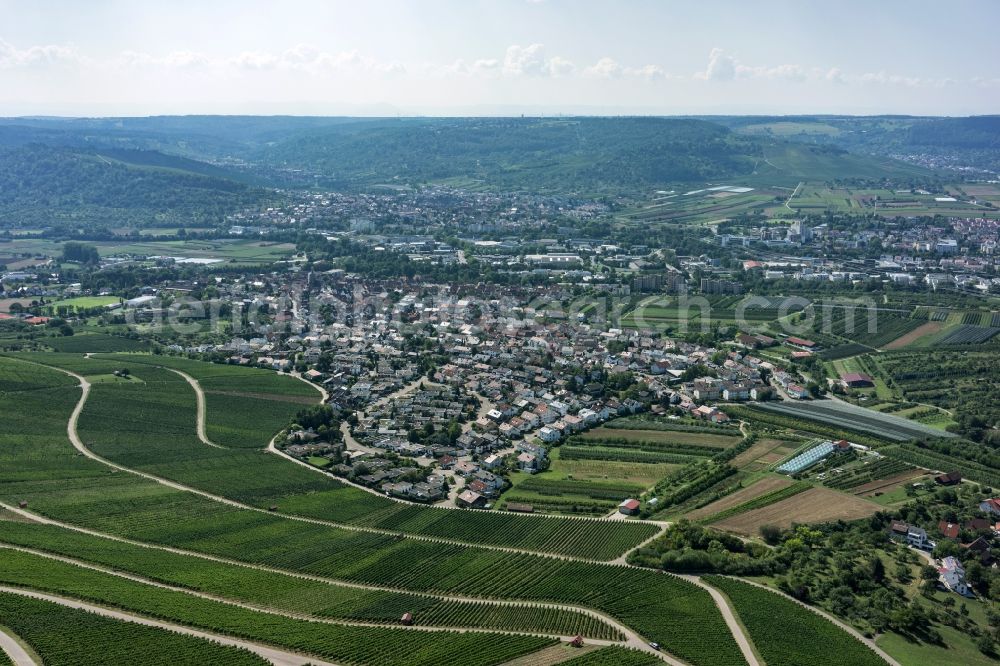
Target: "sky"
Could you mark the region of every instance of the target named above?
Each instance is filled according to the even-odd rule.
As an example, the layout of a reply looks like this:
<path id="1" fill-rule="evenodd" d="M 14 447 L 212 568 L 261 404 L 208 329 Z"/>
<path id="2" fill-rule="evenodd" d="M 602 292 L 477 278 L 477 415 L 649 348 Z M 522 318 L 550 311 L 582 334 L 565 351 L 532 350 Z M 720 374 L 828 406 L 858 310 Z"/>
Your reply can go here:
<path id="1" fill-rule="evenodd" d="M 946 5 L 922 0 L 813 1 L 531 0 L 236 0 L 75 0 L 0 0 L 0 116 L 33 115 L 108 116 L 175 114 L 411 115 L 700 114 L 796 114 L 807 113 L 961 115 L 1000 113 L 1000 42 L 993 33 L 1000 20 L 998 0 L 953 0 Z"/>

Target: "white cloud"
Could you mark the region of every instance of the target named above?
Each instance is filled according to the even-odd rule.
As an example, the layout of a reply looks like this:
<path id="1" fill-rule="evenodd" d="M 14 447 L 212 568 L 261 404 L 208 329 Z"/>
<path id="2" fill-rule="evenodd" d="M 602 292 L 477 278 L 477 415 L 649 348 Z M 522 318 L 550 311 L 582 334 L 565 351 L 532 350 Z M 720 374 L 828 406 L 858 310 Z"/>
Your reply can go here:
<path id="1" fill-rule="evenodd" d="M 723 49 L 714 47 L 710 52 L 706 69 L 695 73 L 694 78 L 699 80 L 722 81 L 731 81 L 737 79 L 750 79 L 761 78 L 800 81 L 806 80 L 809 75 L 805 69 L 799 65 L 793 64 L 784 64 L 772 67 L 746 65 Z"/>
<path id="2" fill-rule="evenodd" d="M 73 47 L 60 45 L 42 45 L 32 46 L 25 49 L 20 49 L 0 38 L 0 69 L 49 65 L 58 64 L 75 64 L 80 62 L 81 58 Z"/>
<path id="3" fill-rule="evenodd" d="M 569 75 L 577 71 L 574 63 L 560 56 L 546 57 L 544 44 L 534 43 L 528 46 L 512 45 L 507 48 L 502 66 L 502 73 L 507 76 L 516 77 L 522 76 L 541 77 L 556 77 Z"/>
<path id="4" fill-rule="evenodd" d="M 274 67 L 281 62 L 281 58 L 269 52 L 244 52 L 229 61 L 237 67 L 249 69 L 266 69 Z"/>
<path id="5" fill-rule="evenodd" d="M 708 64 L 706 70 L 695 74 L 693 78 L 707 80 L 727 81 L 735 78 L 737 64 L 735 58 L 725 53 L 724 49 L 718 48 L 714 48 L 710 51 Z"/>
<path id="6" fill-rule="evenodd" d="M 535 43 L 525 47 L 518 45 L 512 45 L 507 48 L 503 66 L 504 73 L 512 76 L 529 75 L 540 75 L 545 71 L 544 44 Z"/>
<path id="7" fill-rule="evenodd" d="M 630 76 L 652 80 L 662 80 L 676 78 L 667 73 L 663 68 L 657 65 L 648 64 L 637 68 L 626 67 L 623 71 L 626 76 Z"/>
<path id="8" fill-rule="evenodd" d="M 620 76 L 622 72 L 621 66 L 613 58 L 605 57 L 597 61 L 593 66 L 589 67 L 584 72 L 589 76 L 601 78 L 616 78 Z"/>
<path id="9" fill-rule="evenodd" d="M 547 69 L 550 75 L 555 77 L 572 75 L 576 71 L 576 67 L 573 62 L 559 56 L 553 56 L 547 63 Z"/>
<path id="10" fill-rule="evenodd" d="M 908 87 L 915 87 L 925 83 L 934 83 L 932 82 L 925 82 L 916 77 L 908 77 L 888 74 L 883 71 L 866 73 L 857 78 L 860 82 L 868 84 L 895 85 L 900 85 Z"/>

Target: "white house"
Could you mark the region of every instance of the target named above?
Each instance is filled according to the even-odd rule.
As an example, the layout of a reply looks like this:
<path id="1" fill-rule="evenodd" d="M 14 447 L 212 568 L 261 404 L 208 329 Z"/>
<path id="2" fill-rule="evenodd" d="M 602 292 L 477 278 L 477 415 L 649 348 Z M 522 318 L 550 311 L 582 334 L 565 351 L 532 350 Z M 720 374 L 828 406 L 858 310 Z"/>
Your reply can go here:
<path id="1" fill-rule="evenodd" d="M 961 595 L 968 596 L 968 588 L 965 579 L 965 570 L 959 561 L 954 556 L 947 556 L 942 561 L 942 566 L 938 569 L 941 579 L 949 589 Z"/>
<path id="2" fill-rule="evenodd" d="M 545 426 L 538 431 L 539 438 L 544 442 L 554 442 L 560 440 L 561 434 L 558 430 Z"/>
<path id="3" fill-rule="evenodd" d="M 496 468 L 500 466 L 502 460 L 501 456 L 494 454 L 490 454 L 483 462 L 483 467 L 491 470 Z"/>

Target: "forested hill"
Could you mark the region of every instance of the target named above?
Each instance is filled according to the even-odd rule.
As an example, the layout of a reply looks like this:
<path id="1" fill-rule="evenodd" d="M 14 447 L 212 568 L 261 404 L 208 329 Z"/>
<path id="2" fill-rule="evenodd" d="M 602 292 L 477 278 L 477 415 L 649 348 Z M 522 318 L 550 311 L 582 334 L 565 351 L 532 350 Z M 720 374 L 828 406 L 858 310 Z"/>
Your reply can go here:
<path id="1" fill-rule="evenodd" d="M 761 148 L 754 140 L 734 135 L 724 127 L 703 121 L 655 118 L 589 118 L 555 119 L 486 118 L 478 119 L 423 119 L 389 120 L 344 124 L 307 132 L 257 150 L 253 158 L 264 163 L 294 165 L 314 172 L 333 184 L 420 182 L 454 179 L 467 185 L 504 189 L 593 192 L 639 189 L 679 182 L 696 182 L 750 173 Z"/>
<path id="2" fill-rule="evenodd" d="M 753 135 L 713 119 L 641 117 L 497 118 L 360 118 L 179 116 L 175 117 L 84 119 L 0 119 L 0 145 L 23 145 L 30 142 L 108 154 L 111 150 L 154 151 L 198 160 L 241 165 L 240 170 L 223 176 L 281 187 L 317 187 L 344 189 L 446 182 L 463 188 L 589 195 L 648 193 L 651 189 L 729 181 L 746 181 L 756 173 L 755 185 L 793 185 L 802 179 L 887 178 L 914 173 L 887 159 L 872 164 L 835 146 L 823 151 L 802 151 L 781 137 Z M 779 160 L 789 149 L 795 152 L 794 159 Z"/>
<path id="3" fill-rule="evenodd" d="M 213 173 L 213 166 L 158 153 L 108 150 L 102 154 L 91 150 L 30 144 L 14 147 L 0 147 L 0 226 L 85 226 L 91 229 L 133 224 L 137 226 L 209 226 L 224 223 L 226 214 L 267 199 L 271 193 Z"/>

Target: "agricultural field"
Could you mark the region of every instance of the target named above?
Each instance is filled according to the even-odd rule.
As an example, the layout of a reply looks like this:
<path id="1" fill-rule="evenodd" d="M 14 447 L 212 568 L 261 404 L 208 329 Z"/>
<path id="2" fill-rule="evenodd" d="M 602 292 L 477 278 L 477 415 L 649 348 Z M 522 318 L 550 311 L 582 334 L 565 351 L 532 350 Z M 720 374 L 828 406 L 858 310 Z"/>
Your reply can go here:
<path id="1" fill-rule="evenodd" d="M 997 392 L 996 353 L 987 351 L 950 351 L 937 349 L 926 352 L 915 352 L 904 350 L 878 356 L 878 365 L 902 399 L 912 402 L 931 405 L 949 411 L 960 424 L 962 435 L 978 439 L 988 434 L 988 426 L 1000 423 L 1000 408 L 996 399 Z M 978 419 L 986 427 L 973 425 L 972 419 Z"/>
<path id="2" fill-rule="evenodd" d="M 602 648 L 581 656 L 575 657 L 561 663 L 561 666 L 658 666 L 662 663 L 660 659 L 654 655 L 627 648 L 613 646 Z"/>
<path id="3" fill-rule="evenodd" d="M 964 324 L 953 329 L 937 341 L 937 345 L 973 345 L 985 343 L 994 337 L 1000 330 L 1000 328 L 975 325 Z"/>
<path id="4" fill-rule="evenodd" d="M 793 439 L 765 439 L 757 439 L 750 448 L 736 456 L 732 461 L 732 465 L 743 471 L 750 472 L 757 472 L 771 467 L 790 454 L 801 444 L 801 440 Z"/>
<path id="5" fill-rule="evenodd" d="M 4 413 L 19 414 L 13 432 L 27 432 L 26 422 L 38 422 L 31 438 L 1 433 L 0 500 L 10 505 L 24 501 L 34 511 L 95 530 L 156 545 L 169 546 L 298 573 L 419 592 L 458 594 L 480 598 L 505 598 L 585 605 L 613 616 L 693 665 L 740 664 L 744 662 L 710 597 L 691 584 L 671 576 L 617 567 L 360 532 L 291 520 L 280 515 L 242 510 L 128 474 L 114 473 L 99 463 L 77 455 L 66 441 L 65 424 L 80 390 L 66 385 L 55 370 L 34 369 L 35 390 L 0 396 Z M 323 643 L 313 629 L 279 634 Z M 7 368 L 23 362 L 0 358 L 0 367 Z M 555 519 L 529 517 L 521 520 L 560 523 Z M 210 611 L 213 624 L 219 620 L 219 612 Z"/>
<path id="6" fill-rule="evenodd" d="M 121 299 L 116 296 L 83 296 L 56 301 L 46 304 L 42 309 L 49 314 L 58 314 L 61 310 L 68 313 L 96 308 L 103 308 L 106 306 L 119 303 Z"/>
<path id="7" fill-rule="evenodd" d="M 646 429 L 603 427 L 597 427 L 579 435 L 580 440 L 605 440 L 622 439 L 629 442 L 633 441 L 667 445 L 674 444 L 682 447 L 687 445 L 698 448 L 727 448 L 739 442 L 741 436 L 732 429 L 712 432 L 707 431 L 699 432 L 665 429 Z"/>
<path id="8" fill-rule="evenodd" d="M 809 490 L 812 486 L 808 483 L 802 482 L 797 482 L 790 485 L 772 490 L 744 500 L 703 518 L 701 522 L 710 523 L 717 523 L 748 512 L 765 508 L 773 504 L 785 501 L 794 496 Z"/>
<path id="9" fill-rule="evenodd" d="M 904 479 L 912 478 L 920 474 L 913 467 L 900 461 L 882 458 L 874 461 L 866 460 L 860 464 L 844 467 L 839 474 L 831 474 L 822 482 L 828 487 L 840 490 L 856 490 L 857 494 L 863 494 L 877 489 L 884 484 L 892 485 L 900 478 Z"/>
<path id="10" fill-rule="evenodd" d="M 916 344 L 922 339 L 940 332 L 943 327 L 943 323 L 939 321 L 925 321 L 919 326 L 887 344 L 882 347 L 886 350 L 892 350 L 901 349 Z"/>
<path id="11" fill-rule="evenodd" d="M 206 406 L 206 429 L 209 439 L 220 445 L 233 448 L 265 448 L 272 436 L 290 423 L 296 413 L 309 406 L 319 404 L 320 391 L 307 383 L 286 375 L 281 375 L 269 370 L 207 363 L 178 357 L 125 355 L 121 356 L 98 356 L 103 360 L 116 360 L 162 366 L 179 370 L 192 376 L 199 382 L 205 394 Z"/>
<path id="12" fill-rule="evenodd" d="M 557 478 L 564 479 L 568 478 L 589 481 L 617 480 L 645 487 L 650 487 L 676 469 L 678 465 L 666 463 L 642 463 L 583 460 L 562 460 L 561 455 L 561 446 L 550 450 L 550 466 L 548 474 Z"/>
<path id="13" fill-rule="evenodd" d="M 423 594 L 339 586 L 300 578 L 276 572 L 249 570 L 244 567 L 113 541 L 49 526 L 19 524 L 1 537 L 0 542 L 34 549 L 90 564 L 97 564 L 149 580 L 216 597 L 317 618 L 396 625 L 405 612 L 413 613 L 413 625 L 505 631 L 537 632 L 556 635 L 580 635 L 597 639 L 616 640 L 621 638 L 618 632 L 602 621 L 579 612 L 553 608 L 443 599 Z M 114 586 L 117 581 L 64 562 L 59 562 L 31 553 L 7 550 L 0 568 L 0 581 L 15 585 L 40 586 L 60 582 L 60 589 L 82 598 L 104 601 L 97 590 Z"/>
<path id="14" fill-rule="evenodd" d="M 141 654 L 143 663 L 153 666 L 173 666 L 180 663 L 210 663 L 222 666 L 264 666 L 270 662 L 244 649 L 220 645 L 208 640 L 176 633 L 163 629 L 104 617 L 91 612 L 67 607 L 51 602 L 10 593 L 0 592 L 0 626 L 8 627 L 42 658 L 46 666 L 83 666 L 133 662 L 137 654 Z"/>
<path id="15" fill-rule="evenodd" d="M 203 262 L 211 260 L 241 265 L 267 264 L 286 259 L 294 253 L 294 244 L 242 239 L 195 240 L 170 241 L 98 241 L 93 243 L 102 257 L 127 255 L 181 257 Z M 15 238 L 5 247 L 9 252 L 38 254 L 50 257 L 59 257 L 62 253 L 62 242 L 41 238 Z"/>
<path id="16" fill-rule="evenodd" d="M 705 576 L 704 580 L 724 593 L 732 604 L 742 624 L 746 627 L 758 653 L 771 666 L 802 666 L 821 663 L 830 666 L 885 666 L 885 661 L 867 646 L 827 619 L 784 596 L 731 578 L 719 576 Z"/>
<path id="17" fill-rule="evenodd" d="M 42 343 L 58 352 L 65 353 L 146 351 L 150 347 L 147 341 L 98 333 L 81 333 L 67 337 L 45 338 Z"/>
<path id="18" fill-rule="evenodd" d="M 855 311 L 839 308 L 832 311 L 828 320 L 819 313 L 814 320 L 814 332 L 836 336 L 845 340 L 872 348 L 879 348 L 891 343 L 925 325 L 927 322 L 894 312 L 875 311 L 869 320 L 869 311 L 859 307 Z"/>
<path id="19" fill-rule="evenodd" d="M 793 485 L 793 481 L 785 477 L 777 476 L 767 476 L 716 501 L 688 513 L 686 517 L 692 520 L 701 520 L 738 506 L 749 501 Z"/>
<path id="20" fill-rule="evenodd" d="M 363 627 L 292 618 L 248 609 L 69 565 L 47 561 L 54 571 L 51 577 L 43 567 L 17 570 L 7 576 L 39 590 L 105 605 L 191 627 L 319 656 L 336 662 L 362 666 L 388 666 L 394 664 L 419 663 L 428 666 L 440 663 L 474 663 L 486 666 L 539 649 L 553 643 L 553 639 L 497 633 L 475 632 L 462 633 L 445 631 L 433 632 L 416 631 L 399 628 Z M 462 655 L 478 643 L 489 644 L 496 654 Z M 75 570 L 77 579 L 70 575 L 65 566 Z M 127 659 L 117 663 L 130 663 Z"/>
<path id="21" fill-rule="evenodd" d="M 855 520 L 867 517 L 882 509 L 879 505 L 869 501 L 822 488 L 811 488 L 780 501 L 734 515 L 713 523 L 714 527 L 749 536 L 757 536 L 761 526 L 772 525 L 785 529 L 791 527 L 793 523 L 819 523 L 836 520 Z"/>

